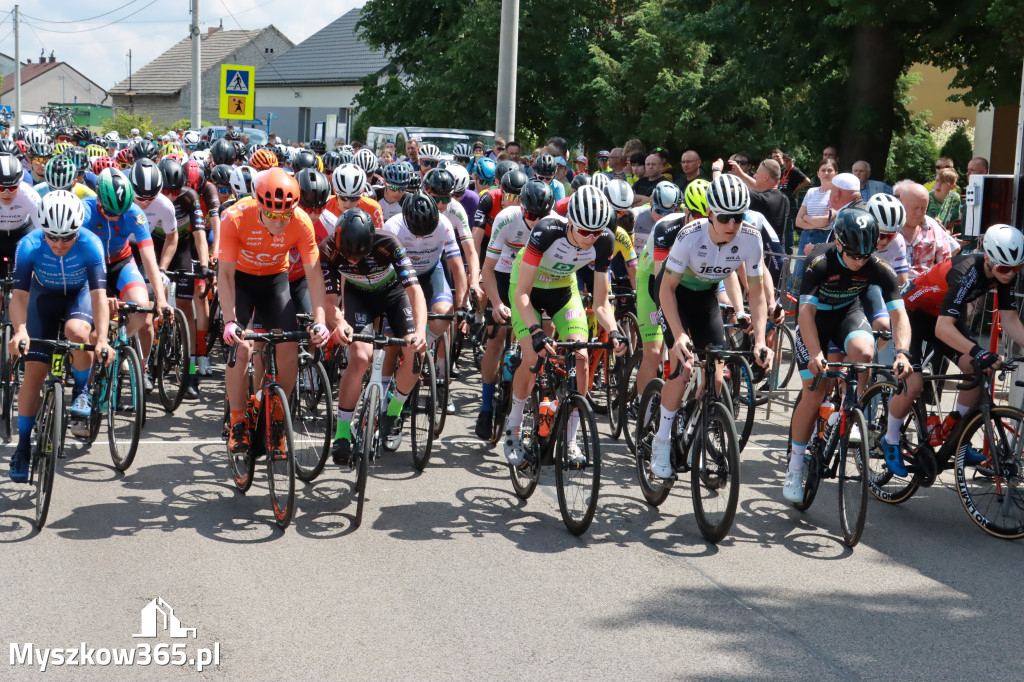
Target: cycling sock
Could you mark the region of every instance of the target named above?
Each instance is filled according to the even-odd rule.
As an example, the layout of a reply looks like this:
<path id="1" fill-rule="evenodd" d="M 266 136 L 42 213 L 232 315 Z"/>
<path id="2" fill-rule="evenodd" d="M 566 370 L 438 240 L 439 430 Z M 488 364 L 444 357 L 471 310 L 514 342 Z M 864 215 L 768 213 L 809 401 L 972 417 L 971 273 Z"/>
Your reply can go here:
<path id="1" fill-rule="evenodd" d="M 963 405 L 958 402 L 956 405 L 956 410 L 961 417 L 965 416 L 972 406 Z"/>
<path id="2" fill-rule="evenodd" d="M 806 451 L 807 443 L 799 443 L 794 440 L 791 443 L 791 448 L 792 452 L 788 466 L 788 471 L 794 471 L 798 472 L 803 470 L 805 464 L 804 459 L 804 455 Z"/>
<path id="3" fill-rule="evenodd" d="M 427 336 L 427 342 L 428 348 L 432 346 L 438 337 L 437 335 L 428 328 L 426 336 Z"/>
<path id="4" fill-rule="evenodd" d="M 514 430 L 520 428 L 523 421 L 523 415 L 527 400 L 526 398 L 521 399 L 513 394 L 511 410 L 507 422 L 507 429 Z"/>
<path id="5" fill-rule="evenodd" d="M 663 441 L 667 441 L 671 439 L 671 432 L 675 414 L 675 410 L 669 410 L 662 406 L 658 431 L 656 437 Z"/>
<path id="6" fill-rule="evenodd" d="M 197 356 L 207 356 L 207 347 L 206 336 L 209 330 L 199 329 L 197 331 Z"/>
<path id="7" fill-rule="evenodd" d="M 395 417 L 401 414 L 403 407 L 409 395 L 396 391 L 388 404 L 387 412 L 388 416 Z"/>
<path id="8" fill-rule="evenodd" d="M 347 440 L 351 440 L 351 424 L 353 416 L 353 411 L 346 411 L 339 409 L 337 411 L 337 424 L 336 428 L 335 439 L 342 438 Z"/>
<path id="9" fill-rule="evenodd" d="M 24 416 L 18 415 L 18 440 L 17 449 L 28 450 L 31 448 L 31 438 L 32 430 L 36 422 L 36 416 Z"/>
<path id="10" fill-rule="evenodd" d="M 80 370 L 73 367 L 72 372 L 74 378 L 75 384 L 73 391 L 73 395 L 76 396 L 86 391 L 88 387 L 88 380 L 91 372 L 91 368 Z"/>
<path id="11" fill-rule="evenodd" d="M 238 422 L 245 422 L 245 409 L 239 410 L 235 410 L 231 409 L 230 412 L 230 420 L 232 425 Z"/>
<path id="12" fill-rule="evenodd" d="M 885 437 L 888 444 L 898 444 L 900 439 L 900 431 L 903 424 L 903 418 L 896 418 L 890 414 L 888 417 L 888 422 L 887 431 Z"/>
<path id="13" fill-rule="evenodd" d="M 571 443 L 575 442 L 580 424 L 580 414 L 578 410 L 573 410 L 569 417 L 567 431 L 567 442 Z"/>
<path id="14" fill-rule="evenodd" d="M 196 355 L 190 356 L 189 375 L 194 375 L 196 372 Z"/>
<path id="15" fill-rule="evenodd" d="M 489 412 L 493 412 L 493 397 L 496 387 L 496 383 L 483 383 L 482 388 L 482 400 L 481 411 L 486 413 Z"/>

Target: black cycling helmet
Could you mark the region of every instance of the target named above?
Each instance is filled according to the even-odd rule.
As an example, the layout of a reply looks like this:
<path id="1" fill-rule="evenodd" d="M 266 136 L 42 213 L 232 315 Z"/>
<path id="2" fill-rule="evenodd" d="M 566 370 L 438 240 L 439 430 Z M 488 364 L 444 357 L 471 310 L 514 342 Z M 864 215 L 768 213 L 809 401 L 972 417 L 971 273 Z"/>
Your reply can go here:
<path id="1" fill-rule="evenodd" d="M 304 209 L 321 209 L 325 207 L 332 192 L 331 183 L 324 174 L 313 168 L 306 168 L 296 173 L 296 179 L 299 184 L 300 191 L 299 206 Z"/>
<path id="2" fill-rule="evenodd" d="M 163 188 L 163 181 L 161 169 L 150 159 L 144 158 L 135 162 L 127 174 L 137 197 L 141 199 L 151 199 L 156 197 Z"/>
<path id="3" fill-rule="evenodd" d="M 448 198 L 451 197 L 454 187 L 454 179 L 450 173 L 445 169 L 435 168 L 428 171 L 423 178 L 421 188 L 436 197 Z"/>
<path id="4" fill-rule="evenodd" d="M 538 180 L 529 180 L 523 187 L 520 193 L 520 204 L 524 212 L 529 214 L 533 218 L 547 216 L 551 211 L 555 202 L 554 192 L 549 184 Z"/>
<path id="5" fill-rule="evenodd" d="M 48 142 L 35 142 L 28 147 L 28 156 L 31 158 L 41 158 L 50 159 L 54 154 L 54 149 L 52 144 Z"/>
<path id="6" fill-rule="evenodd" d="M 91 168 L 91 164 L 85 149 L 80 147 L 72 147 L 65 151 L 64 155 L 68 156 L 74 162 L 79 173 L 83 173 Z"/>
<path id="7" fill-rule="evenodd" d="M 853 256 L 866 256 L 871 254 L 876 248 L 879 236 L 879 229 L 878 222 L 872 214 L 864 210 L 853 208 L 847 208 L 839 212 L 834 224 L 834 232 L 837 240 L 847 254 Z"/>
<path id="8" fill-rule="evenodd" d="M 533 167 L 536 174 L 547 176 L 554 176 L 557 165 L 553 156 L 546 153 L 540 155 L 535 161 Z"/>
<path id="9" fill-rule="evenodd" d="M 439 220 L 439 213 L 436 201 L 424 191 L 419 190 L 406 198 L 402 206 L 402 215 L 409 230 L 414 236 L 423 237 L 430 235 L 437 228 Z"/>
<path id="10" fill-rule="evenodd" d="M 343 163 L 340 152 L 333 150 L 324 154 L 323 154 L 321 158 L 323 165 L 323 170 L 324 174 L 329 175 L 339 166 Z"/>
<path id="11" fill-rule="evenodd" d="M 571 187 L 573 191 L 574 191 L 585 185 L 591 184 L 591 175 L 584 173 L 577 173 L 571 182 Z"/>
<path id="12" fill-rule="evenodd" d="M 10 154 L 20 159 L 22 155 L 21 149 L 16 142 L 10 138 L 0 138 L 0 153 L 6 154 Z"/>
<path id="13" fill-rule="evenodd" d="M 290 168 L 296 173 L 303 169 L 310 168 L 317 168 L 318 164 L 316 154 L 309 150 L 302 149 L 296 152 L 291 158 Z"/>
<path id="14" fill-rule="evenodd" d="M 210 180 L 219 187 L 229 187 L 231 175 L 233 168 L 232 166 L 225 164 L 218 164 L 213 169 L 210 176 Z"/>
<path id="15" fill-rule="evenodd" d="M 20 160 L 16 157 L 10 154 L 0 154 L 0 186 L 9 187 L 17 187 L 21 183 L 23 175 L 23 169 Z"/>
<path id="16" fill-rule="evenodd" d="M 372 247 L 375 234 L 375 226 L 371 217 L 367 212 L 360 208 L 352 208 L 345 211 L 337 221 L 334 234 L 335 246 L 339 254 L 344 258 L 351 261 L 358 261 L 365 257 Z"/>
<path id="17" fill-rule="evenodd" d="M 156 161 L 159 156 L 159 150 L 154 142 L 150 140 L 141 140 L 132 147 L 132 154 L 135 160 L 146 158 Z"/>
<path id="18" fill-rule="evenodd" d="M 241 140 L 241 135 L 238 131 L 234 130 L 226 130 L 224 134 L 224 139 L 228 140 L 232 142 L 239 141 Z"/>
<path id="19" fill-rule="evenodd" d="M 515 161 L 507 160 L 497 162 L 495 173 L 495 180 L 499 185 L 502 179 L 508 172 L 519 169 L 519 165 Z"/>
<path id="20" fill-rule="evenodd" d="M 314 139 L 309 142 L 308 148 L 314 152 L 319 155 L 323 155 L 326 151 L 326 144 L 324 140 Z"/>
<path id="21" fill-rule="evenodd" d="M 165 190 L 172 191 L 180 190 L 184 187 L 186 180 L 186 175 L 180 163 L 173 159 L 169 158 L 163 158 L 157 166 L 161 173 Z"/>
<path id="22" fill-rule="evenodd" d="M 516 169 L 505 174 L 500 183 L 502 192 L 516 195 L 520 195 L 524 187 L 528 183 L 528 178 L 525 172 Z"/>
<path id="23" fill-rule="evenodd" d="M 220 138 L 213 142 L 209 150 L 213 163 L 218 165 L 222 164 L 233 165 L 236 159 L 236 150 L 234 145 L 231 141 L 224 138 Z"/>

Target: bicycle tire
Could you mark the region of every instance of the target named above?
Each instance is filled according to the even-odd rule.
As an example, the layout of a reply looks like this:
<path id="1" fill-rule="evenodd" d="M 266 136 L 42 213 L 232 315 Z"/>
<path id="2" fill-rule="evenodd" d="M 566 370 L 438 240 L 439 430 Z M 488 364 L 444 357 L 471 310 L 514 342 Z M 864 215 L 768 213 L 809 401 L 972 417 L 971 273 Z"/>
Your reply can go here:
<path id="1" fill-rule="evenodd" d="M 635 438 L 634 423 L 639 409 L 641 396 L 637 392 L 636 378 L 642 359 L 643 352 L 642 348 L 633 352 L 626 365 L 621 380 L 624 386 L 620 400 L 619 406 L 621 429 L 631 454 L 635 457 L 637 451 Z"/>
<path id="2" fill-rule="evenodd" d="M 435 396 L 437 415 L 435 420 L 434 439 L 440 438 L 442 432 L 446 422 L 447 414 L 447 406 L 449 401 L 451 380 L 450 359 L 452 357 L 450 345 L 448 339 L 448 331 L 437 339 L 436 349 L 445 348 L 445 353 L 443 357 L 434 356 L 436 386 Z"/>
<path id="3" fill-rule="evenodd" d="M 800 511 L 805 511 L 810 508 L 814 501 L 820 484 L 822 463 L 825 459 L 817 453 L 824 445 L 824 440 L 818 437 L 815 430 L 805 452 L 807 476 L 804 486 L 804 496 L 801 502 L 792 503 L 794 507 Z M 816 420 L 815 429 L 819 426 Z"/>
<path id="4" fill-rule="evenodd" d="M 730 408 L 733 414 L 739 442 L 739 446 L 741 453 L 749 439 L 756 416 L 756 396 L 754 387 L 753 372 L 750 365 L 744 357 L 736 356 L 729 359 L 726 364 L 730 371 L 729 384 L 731 403 Z"/>
<path id="5" fill-rule="evenodd" d="M 623 391 L 627 386 L 628 378 L 626 374 L 628 364 L 630 360 L 630 350 L 621 357 L 614 358 L 612 371 L 609 376 L 610 388 L 608 417 L 612 439 L 618 439 L 623 431 L 622 412 L 620 405 L 623 395 Z"/>
<path id="6" fill-rule="evenodd" d="M 693 457 L 691 468 L 691 493 L 697 525 L 702 536 L 709 542 L 717 543 L 727 535 L 733 523 L 738 503 L 740 480 L 740 471 L 738 439 L 732 414 L 722 403 L 713 400 L 704 404 L 706 412 L 703 418 L 703 431 L 696 434 L 692 447 L 697 449 Z"/>
<path id="7" fill-rule="evenodd" d="M 879 440 L 888 430 L 888 404 L 898 388 L 894 383 L 881 382 L 869 386 L 858 401 L 858 406 L 864 416 L 868 429 L 863 437 L 868 437 L 868 488 L 873 497 L 886 504 L 899 504 L 911 498 L 920 487 L 921 479 L 916 474 L 897 478 L 886 465 Z M 922 445 L 927 445 L 926 431 L 916 402 L 907 417 L 901 430 L 900 446 L 905 458 Z"/>
<path id="8" fill-rule="evenodd" d="M 146 396 L 147 392 L 145 386 L 145 373 L 147 372 L 147 368 L 143 364 L 143 390 L 141 396 L 142 426 L 145 427 L 147 420 L 147 400 Z M 141 343 L 137 335 L 132 339 L 133 347 L 137 356 L 141 363 L 144 357 L 142 350 Z"/>
<path id="9" fill-rule="evenodd" d="M 264 406 L 267 470 L 271 502 L 276 524 L 283 530 L 287 528 L 293 517 L 295 509 L 295 482 L 296 476 L 292 424 L 289 405 L 283 389 L 279 384 L 264 388 L 263 402 Z M 282 452 L 274 447 L 274 442 L 279 433 L 281 437 L 280 442 L 286 451 Z M 282 415 L 279 421 L 273 417 L 277 414 Z"/>
<path id="10" fill-rule="evenodd" d="M 867 432 L 866 421 L 862 412 L 858 408 L 854 408 L 847 413 L 846 433 L 840 438 L 838 445 L 839 455 L 837 475 L 840 525 L 842 531 L 844 544 L 851 548 L 857 545 L 863 533 L 867 510 L 869 470 L 867 464 L 868 446 L 862 435 Z M 849 443 L 849 435 L 854 426 L 858 427 L 862 436 L 859 443 Z"/>
<path id="11" fill-rule="evenodd" d="M 539 462 L 541 445 L 537 428 L 536 412 L 535 407 L 538 403 L 536 390 L 527 399 L 524 409 L 523 421 L 520 430 L 524 451 L 528 456 L 524 463 L 518 467 L 509 465 L 511 479 L 514 492 L 519 499 L 528 500 L 535 491 L 538 483 L 541 469 Z M 504 428 L 504 419 L 502 425 L 502 433 Z"/>
<path id="12" fill-rule="evenodd" d="M 634 458 L 641 492 L 647 502 L 653 506 L 658 507 L 668 498 L 670 488 L 655 482 L 650 470 L 653 440 L 660 424 L 660 399 L 664 381 L 657 377 L 650 382 L 645 390 L 638 409 L 636 431 L 634 440 L 636 444 Z"/>
<path id="13" fill-rule="evenodd" d="M 9 351 L 9 344 L 11 336 L 11 325 L 4 323 L 0 351 L 0 400 L 2 404 L 0 408 L 0 421 L 2 423 L 4 442 L 11 442 L 13 435 L 12 428 L 14 411 L 13 372 L 14 363 Z"/>
<path id="14" fill-rule="evenodd" d="M 112 370 L 108 368 L 108 373 L 106 378 L 101 381 L 96 378 L 92 379 L 92 386 L 88 389 L 91 394 L 91 404 L 92 408 L 86 420 L 88 431 L 84 441 L 91 446 L 99 435 L 101 419 L 105 411 L 102 407 L 102 402 L 101 400 L 104 390 L 108 390 L 109 374 Z"/>
<path id="15" fill-rule="evenodd" d="M 371 385 L 368 389 L 361 408 L 357 422 L 359 431 L 358 436 L 359 447 L 357 455 L 359 459 L 356 465 L 356 480 L 354 488 L 354 493 L 356 500 L 356 511 L 353 526 L 357 528 L 361 525 L 365 500 L 369 466 L 370 460 L 375 458 L 379 442 L 380 394 L 377 385 Z"/>
<path id="16" fill-rule="evenodd" d="M 63 447 L 64 418 L 63 413 L 63 386 L 57 382 L 49 385 L 44 398 L 41 424 L 37 425 L 36 449 L 32 456 L 33 475 L 35 490 L 35 526 L 38 531 L 45 527 L 51 499 L 56 463 Z"/>
<path id="17" fill-rule="evenodd" d="M 234 484 L 239 491 L 244 494 L 251 488 L 254 479 L 256 462 L 252 442 L 253 432 L 250 430 L 250 445 L 248 451 L 239 453 L 233 453 L 229 450 L 227 454 L 229 466 Z M 229 433 L 231 428 L 230 419 L 230 412 L 225 398 L 225 416 L 228 421 L 228 427 Z M 250 387 L 250 398 L 252 396 Z"/>
<path id="18" fill-rule="evenodd" d="M 595 416 L 588 402 L 581 395 L 573 394 L 564 399 L 559 406 L 559 410 L 565 410 L 560 420 L 555 422 L 562 425 L 558 432 L 555 463 L 556 490 L 560 513 L 563 521 L 570 533 L 575 536 L 582 535 L 590 526 L 596 511 L 599 493 L 601 464 L 600 443 Z M 576 439 L 586 460 L 582 466 L 573 465 L 569 459 L 568 425 L 574 410 L 579 414 L 579 427 Z"/>
<path id="19" fill-rule="evenodd" d="M 168 331 L 161 330 L 157 365 L 155 371 L 159 396 L 162 405 L 167 412 L 172 413 L 179 407 L 184 397 L 186 383 L 189 379 L 190 356 L 189 351 L 189 329 L 184 313 L 178 309 L 174 309 L 174 319 Z"/>
<path id="20" fill-rule="evenodd" d="M 293 391 L 294 399 L 289 402 L 292 413 L 292 422 L 298 436 L 298 442 L 295 453 L 296 474 L 301 481 L 308 483 L 316 479 L 322 472 L 327 460 L 335 428 L 335 414 L 333 396 L 326 370 L 320 362 L 314 360 L 300 364 L 296 385 Z"/>
<path id="21" fill-rule="evenodd" d="M 1013 407 L 993 406 L 990 412 L 992 433 L 996 442 L 992 444 L 985 432 L 985 416 L 980 410 L 969 414 L 961 431 L 961 436 L 957 445 L 955 469 L 958 495 L 968 515 L 977 526 L 989 534 L 1002 539 L 1016 539 L 1024 537 L 1024 471 L 1021 453 L 1015 453 L 1018 439 L 1024 431 L 1024 412 Z M 986 459 L 975 466 L 967 464 L 966 457 L 970 449 Z"/>
<path id="22" fill-rule="evenodd" d="M 504 423 L 511 410 L 512 400 L 512 380 L 504 381 L 504 366 L 505 358 L 511 347 L 511 335 L 506 333 L 499 358 L 501 362 L 498 371 L 494 394 L 492 400 L 492 423 L 489 441 L 492 447 L 501 441 L 504 431 Z"/>
<path id="23" fill-rule="evenodd" d="M 141 361 L 132 346 L 126 346 L 118 349 L 115 361 L 108 369 L 106 404 L 108 440 L 112 462 L 118 471 L 124 472 L 131 466 L 136 456 L 141 433 L 144 408 L 142 397 L 144 390 Z M 94 404 L 93 413 L 101 412 L 100 405 Z M 123 368 L 125 361 L 127 366 Z"/>
<path id="24" fill-rule="evenodd" d="M 412 422 L 410 432 L 410 440 L 413 463 L 416 470 L 422 472 L 428 463 L 430 458 L 434 439 L 434 427 L 436 415 L 435 370 L 432 354 L 426 351 L 421 358 L 420 375 L 410 397 Z"/>
<path id="25" fill-rule="evenodd" d="M 627 354 L 627 358 L 642 347 L 642 339 L 640 333 L 638 320 L 635 314 L 627 311 L 617 317 L 616 321 L 619 330 L 626 338 L 628 347 Z"/>

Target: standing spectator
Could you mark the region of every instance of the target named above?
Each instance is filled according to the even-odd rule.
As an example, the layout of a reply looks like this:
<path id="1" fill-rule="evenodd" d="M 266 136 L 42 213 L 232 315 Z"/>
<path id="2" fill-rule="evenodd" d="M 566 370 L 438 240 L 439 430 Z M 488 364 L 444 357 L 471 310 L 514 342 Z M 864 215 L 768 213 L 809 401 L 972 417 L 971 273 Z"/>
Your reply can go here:
<path id="1" fill-rule="evenodd" d="M 692 180 L 705 177 L 701 165 L 701 158 L 697 152 L 693 149 L 684 151 L 681 157 L 681 173 L 676 179 L 676 183 L 684 194 L 686 187 Z"/>
<path id="2" fill-rule="evenodd" d="M 363 146 L 362 142 L 354 140 L 350 143 L 352 147 L 354 152 L 358 152 Z"/>
<path id="3" fill-rule="evenodd" d="M 909 182 L 900 184 L 895 188 L 907 214 L 907 220 L 901 233 L 904 237 L 908 246 L 907 254 L 911 280 L 928 271 L 933 266 L 950 258 L 953 253 L 945 232 L 938 222 L 926 215 L 929 200 L 928 191 L 920 184 Z"/>
<path id="4" fill-rule="evenodd" d="M 584 174 L 588 172 L 588 160 L 585 155 L 581 155 L 576 158 L 575 163 L 576 169 L 576 173 L 580 174 Z"/>
<path id="5" fill-rule="evenodd" d="M 598 151 L 598 162 L 599 172 L 604 173 L 609 173 L 609 159 L 610 155 L 608 151 L 604 150 Z"/>
<path id="6" fill-rule="evenodd" d="M 822 154 L 822 158 L 829 158 L 833 160 L 838 168 L 839 164 L 839 157 L 838 152 L 836 147 L 830 145 L 824 148 Z"/>
<path id="7" fill-rule="evenodd" d="M 983 157 L 975 157 L 967 164 L 967 176 L 968 182 L 972 175 L 985 175 L 989 173 L 989 163 L 987 159 Z"/>
<path id="8" fill-rule="evenodd" d="M 958 179 L 958 175 L 954 168 L 944 168 L 937 173 L 933 188 L 929 193 L 929 199 L 926 213 L 937 221 L 948 232 L 952 232 L 954 224 L 959 221 L 961 200 L 959 193 L 955 190 Z"/>
<path id="9" fill-rule="evenodd" d="M 943 156 L 936 160 L 934 168 L 936 173 L 936 178 L 937 180 L 938 173 L 947 169 L 954 169 L 954 161 L 951 157 Z M 933 189 L 936 180 L 934 179 L 924 185 L 925 189 L 929 191 Z"/>
<path id="10" fill-rule="evenodd" d="M 749 159 L 749 154 L 742 152 L 732 154 L 729 159 L 730 162 L 735 161 L 743 173 L 749 177 L 750 175 L 750 169 L 751 163 Z"/>
<path id="11" fill-rule="evenodd" d="M 775 160 L 769 159 L 763 160 L 752 177 L 742 170 L 738 162 L 731 159 L 729 163 L 730 173 L 739 177 L 748 185 L 750 198 L 750 208 L 762 214 L 778 235 L 783 233 L 784 228 L 788 221 L 790 206 L 788 198 L 779 189 L 779 183 L 781 175 L 781 168 Z M 712 164 L 713 169 L 722 162 L 717 161 Z"/>
<path id="12" fill-rule="evenodd" d="M 820 244 L 827 240 L 833 220 L 836 212 L 830 207 L 830 196 L 832 188 L 832 181 L 838 170 L 835 160 L 824 158 L 819 163 L 817 174 L 820 186 L 808 189 L 795 219 L 795 225 L 802 230 L 797 251 L 798 256 L 806 256 L 806 246 Z M 802 272 L 802 267 L 796 270 Z"/>
<path id="13" fill-rule="evenodd" d="M 395 157 L 396 151 L 396 144 L 394 139 L 388 138 L 385 141 L 382 156 L 382 158 L 384 153 L 390 153 L 393 159 Z"/>
<path id="14" fill-rule="evenodd" d="M 419 172 L 418 142 L 414 139 L 408 139 L 405 144 L 405 148 L 407 159 L 417 173 Z"/>
<path id="15" fill-rule="evenodd" d="M 646 155 L 642 152 L 634 152 L 629 158 L 630 170 L 630 174 L 627 178 L 627 182 L 634 186 L 638 180 L 644 179 L 645 173 Z"/>
<path id="16" fill-rule="evenodd" d="M 495 137 L 494 149 L 490 152 L 489 157 L 496 161 L 498 160 L 498 155 L 506 150 L 506 140 L 500 136 Z"/>
<path id="17" fill-rule="evenodd" d="M 663 161 L 660 155 L 653 152 L 646 157 L 644 165 L 644 177 L 639 178 L 633 185 L 634 197 L 634 206 L 642 205 L 650 202 L 651 194 L 658 183 L 664 180 L 663 173 Z"/>
<path id="18" fill-rule="evenodd" d="M 855 208 L 863 210 L 867 210 L 866 204 L 861 197 L 861 189 L 859 179 L 851 173 L 839 173 L 832 179 L 832 191 L 830 195 L 830 206 L 837 214 L 846 208 Z"/>
<path id="19" fill-rule="evenodd" d="M 521 144 L 517 141 L 514 140 L 507 143 L 505 152 L 506 151 L 509 160 L 514 161 L 522 166 L 520 161 L 521 157 Z"/>
<path id="20" fill-rule="evenodd" d="M 620 147 L 616 147 L 611 150 L 608 157 L 608 169 L 609 179 L 619 179 L 627 181 L 631 173 L 628 164 L 628 159 L 624 154 L 624 150 Z"/>
<path id="21" fill-rule="evenodd" d="M 780 191 L 786 196 L 790 203 L 789 217 L 782 238 L 784 250 L 788 254 L 792 254 L 795 222 L 797 211 L 797 195 L 811 184 L 810 180 L 799 168 L 794 165 L 792 157 L 785 153 L 781 149 L 775 148 L 772 152 L 772 158 L 781 166 L 781 175 L 779 187 Z"/>
<path id="22" fill-rule="evenodd" d="M 567 180 L 569 168 L 565 158 L 561 156 L 557 156 L 555 159 L 556 165 L 556 171 L 552 182 L 557 182 L 562 184 L 564 188 L 564 197 L 569 196 L 572 192 L 569 182 Z"/>
<path id="23" fill-rule="evenodd" d="M 852 173 L 859 179 L 861 188 L 861 197 L 865 202 L 872 196 L 879 193 L 892 194 L 892 187 L 886 183 L 879 181 L 870 179 L 871 173 L 871 166 L 866 160 L 859 160 L 853 164 Z"/>

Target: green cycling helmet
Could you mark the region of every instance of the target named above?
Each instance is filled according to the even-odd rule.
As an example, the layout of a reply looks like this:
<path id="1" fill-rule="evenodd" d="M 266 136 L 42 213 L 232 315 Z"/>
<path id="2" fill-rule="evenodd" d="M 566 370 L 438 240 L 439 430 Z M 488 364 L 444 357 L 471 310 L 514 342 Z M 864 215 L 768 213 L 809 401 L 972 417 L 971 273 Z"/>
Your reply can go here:
<path id="1" fill-rule="evenodd" d="M 133 203 L 134 197 L 134 190 L 129 180 L 119 169 L 107 168 L 102 171 L 98 177 L 96 190 L 99 204 L 106 213 L 119 216 L 127 213 Z"/>
<path id="2" fill-rule="evenodd" d="M 703 216 L 707 216 L 709 212 L 707 200 L 707 190 L 711 183 L 703 178 L 697 178 L 687 184 L 684 196 L 685 205 L 693 213 L 698 213 Z"/>

